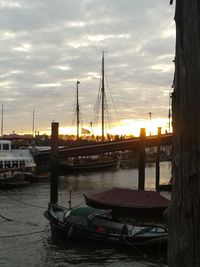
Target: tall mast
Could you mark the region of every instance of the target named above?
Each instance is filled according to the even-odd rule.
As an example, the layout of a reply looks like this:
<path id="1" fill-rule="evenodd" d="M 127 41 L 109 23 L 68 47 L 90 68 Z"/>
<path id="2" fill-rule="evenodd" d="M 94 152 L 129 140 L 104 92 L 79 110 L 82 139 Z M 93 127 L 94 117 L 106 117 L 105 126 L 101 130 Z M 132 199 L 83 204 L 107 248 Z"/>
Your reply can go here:
<path id="1" fill-rule="evenodd" d="M 33 108 L 33 112 L 32 125 L 32 137 L 34 137 L 35 125 L 34 126 L 35 122 L 35 112 Z"/>
<path id="2" fill-rule="evenodd" d="M 3 103 L 2 105 L 2 112 L 1 116 L 2 114 L 1 119 L 1 137 L 3 137 Z"/>
<path id="3" fill-rule="evenodd" d="M 79 97 L 78 90 L 78 86 L 80 83 L 77 79 L 76 88 L 76 108 L 77 122 L 77 141 L 79 138 L 79 126 L 80 122 L 79 115 Z"/>
<path id="4" fill-rule="evenodd" d="M 102 53 L 102 86 L 101 90 L 102 96 L 102 141 L 104 141 L 104 107 L 105 93 L 104 78 L 104 50 Z"/>

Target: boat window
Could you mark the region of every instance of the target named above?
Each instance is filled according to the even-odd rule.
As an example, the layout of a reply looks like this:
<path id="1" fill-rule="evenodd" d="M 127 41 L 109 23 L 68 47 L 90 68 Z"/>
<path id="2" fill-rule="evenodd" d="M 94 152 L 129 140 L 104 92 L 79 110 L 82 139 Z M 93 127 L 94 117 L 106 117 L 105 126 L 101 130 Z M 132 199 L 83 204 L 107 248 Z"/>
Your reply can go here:
<path id="1" fill-rule="evenodd" d="M 68 210 L 64 212 L 64 219 L 65 219 L 70 215 L 71 211 L 72 210 Z"/>
<path id="2" fill-rule="evenodd" d="M 12 167 L 17 168 L 18 166 L 18 161 L 12 161 Z"/>
<path id="3" fill-rule="evenodd" d="M 87 219 L 84 217 L 74 216 L 72 215 L 68 217 L 67 220 L 68 222 L 80 225 L 87 226 Z"/>
<path id="4" fill-rule="evenodd" d="M 166 230 L 164 227 L 160 227 L 159 226 L 155 227 L 155 232 L 163 233 L 167 231 Z"/>
<path id="5" fill-rule="evenodd" d="M 9 144 L 3 144 L 3 150 L 9 150 Z"/>
<path id="6" fill-rule="evenodd" d="M 0 150 L 2 150 L 2 145 L 0 143 Z"/>
<path id="7" fill-rule="evenodd" d="M 105 211 L 105 212 L 97 216 L 100 217 L 107 218 L 108 219 L 112 219 L 112 215 L 110 211 Z"/>
<path id="8" fill-rule="evenodd" d="M 11 168 L 11 161 L 5 161 L 5 168 Z"/>
<path id="9" fill-rule="evenodd" d="M 3 161 L 0 161 L 0 168 L 3 168 Z"/>

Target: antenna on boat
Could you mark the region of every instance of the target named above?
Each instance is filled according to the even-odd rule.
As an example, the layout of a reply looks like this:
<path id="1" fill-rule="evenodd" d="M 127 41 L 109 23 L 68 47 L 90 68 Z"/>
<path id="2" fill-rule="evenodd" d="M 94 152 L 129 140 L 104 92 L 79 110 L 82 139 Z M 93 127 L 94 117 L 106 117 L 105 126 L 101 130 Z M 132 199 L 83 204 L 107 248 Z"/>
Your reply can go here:
<path id="1" fill-rule="evenodd" d="M 73 208 L 71 206 L 71 191 L 72 191 L 70 186 L 69 193 L 69 202 L 68 200 L 69 205 L 69 209 Z"/>

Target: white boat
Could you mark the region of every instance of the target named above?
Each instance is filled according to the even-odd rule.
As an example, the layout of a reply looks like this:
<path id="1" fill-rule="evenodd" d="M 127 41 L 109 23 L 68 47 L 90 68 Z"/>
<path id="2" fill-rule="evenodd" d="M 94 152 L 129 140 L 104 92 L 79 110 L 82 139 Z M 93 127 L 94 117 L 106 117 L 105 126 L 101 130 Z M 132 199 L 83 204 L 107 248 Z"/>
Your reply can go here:
<path id="1" fill-rule="evenodd" d="M 18 149 L 12 149 L 12 145 L 11 141 L 7 140 L 0 140 L 0 170 L 2 171 L 12 169 L 19 169 L 33 171 L 35 167 L 35 164 L 33 156 L 28 148 Z"/>

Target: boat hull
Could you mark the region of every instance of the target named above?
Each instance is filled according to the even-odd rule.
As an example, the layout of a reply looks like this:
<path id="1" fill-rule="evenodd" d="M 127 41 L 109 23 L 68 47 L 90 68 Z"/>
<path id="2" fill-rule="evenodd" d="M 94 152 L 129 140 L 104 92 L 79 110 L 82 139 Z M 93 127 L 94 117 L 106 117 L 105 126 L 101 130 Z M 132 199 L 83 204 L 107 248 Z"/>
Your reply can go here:
<path id="1" fill-rule="evenodd" d="M 0 174 L 0 188 L 3 189 L 11 189 L 16 188 L 25 187 L 29 185 L 29 182 L 24 180 L 26 179 L 25 178 L 23 172 L 13 171 L 9 171 L 1 173 Z"/>
<path id="2" fill-rule="evenodd" d="M 117 168 L 119 166 L 119 162 L 118 160 L 115 160 L 111 161 L 104 162 L 92 163 L 92 161 L 89 165 L 89 163 L 85 164 L 70 165 L 63 163 L 63 164 L 61 163 L 58 167 L 58 171 L 62 173 L 70 173 L 85 172 L 89 172 L 102 171 L 106 170 L 113 169 Z"/>
<path id="3" fill-rule="evenodd" d="M 86 243 L 90 242 L 98 244 L 112 246 L 132 247 L 138 246 L 145 247 L 149 247 L 157 245 L 164 247 L 166 247 L 167 241 L 167 233 L 165 233 L 161 236 L 159 236 L 152 238 L 152 236 L 129 236 L 129 237 L 122 234 L 112 234 L 93 231 L 87 230 L 89 229 L 84 229 L 73 224 L 67 223 L 63 223 L 55 216 L 51 213 L 48 209 L 44 214 L 49 221 L 51 226 L 52 236 L 53 237 L 63 241 L 70 242 Z"/>

